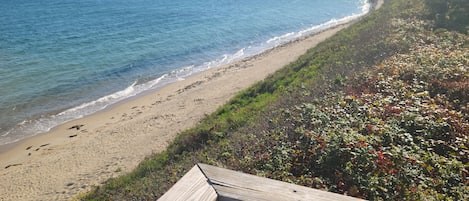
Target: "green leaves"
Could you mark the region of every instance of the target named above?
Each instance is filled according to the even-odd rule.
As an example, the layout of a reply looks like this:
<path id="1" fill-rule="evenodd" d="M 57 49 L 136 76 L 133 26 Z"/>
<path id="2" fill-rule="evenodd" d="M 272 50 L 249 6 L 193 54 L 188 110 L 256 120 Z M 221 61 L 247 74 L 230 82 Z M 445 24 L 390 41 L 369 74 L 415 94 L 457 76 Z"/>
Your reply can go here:
<path id="1" fill-rule="evenodd" d="M 309 181 L 304 176 L 321 180 L 320 185 L 313 182 L 313 186 L 374 200 L 404 199 L 419 200 L 437 199 L 441 200 L 467 200 L 468 184 L 468 154 L 469 117 L 466 111 L 467 97 L 461 91 L 469 92 L 468 60 L 468 49 L 469 37 L 461 34 L 445 32 L 434 33 L 428 30 L 428 21 L 415 19 L 394 19 L 395 32 L 390 36 L 401 39 L 405 37 L 409 40 L 410 50 L 405 54 L 397 54 L 371 68 L 346 79 L 340 76 L 340 83 L 345 85 L 343 92 L 330 92 L 325 96 L 284 109 L 277 121 L 281 127 L 274 128 L 271 133 L 284 133 L 276 138 L 280 143 L 274 146 L 268 155 L 277 161 L 264 161 L 265 171 L 272 171 L 273 176 L 278 173 L 270 168 L 282 169 L 302 178 L 299 182 Z M 292 160 L 277 160 L 288 159 L 286 152 L 291 156 Z M 337 76 L 332 82 L 338 82 Z"/>
<path id="2" fill-rule="evenodd" d="M 467 33 L 468 28 L 469 24 L 469 2 L 462 0 L 426 0 L 427 4 L 429 5 L 430 11 L 430 18 L 434 20 L 437 27 L 442 27 L 448 29 L 455 30 L 463 33 Z"/>

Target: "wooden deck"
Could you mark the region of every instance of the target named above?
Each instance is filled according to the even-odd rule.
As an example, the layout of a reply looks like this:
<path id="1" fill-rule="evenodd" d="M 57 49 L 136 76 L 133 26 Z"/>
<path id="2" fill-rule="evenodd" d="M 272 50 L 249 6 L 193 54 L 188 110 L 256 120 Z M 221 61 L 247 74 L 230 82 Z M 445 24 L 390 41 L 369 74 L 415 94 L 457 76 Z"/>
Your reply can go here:
<path id="1" fill-rule="evenodd" d="M 279 181 L 238 172 L 204 164 L 197 164 L 167 192 L 158 201 L 188 201 L 192 200 L 196 201 L 200 201 L 204 200 L 209 201 L 235 201 L 244 200 L 248 201 L 252 200 L 257 201 L 297 201 L 301 200 L 310 201 L 314 200 L 323 201 L 330 200 L 353 201 L 359 201 L 361 199 L 305 187 Z"/>

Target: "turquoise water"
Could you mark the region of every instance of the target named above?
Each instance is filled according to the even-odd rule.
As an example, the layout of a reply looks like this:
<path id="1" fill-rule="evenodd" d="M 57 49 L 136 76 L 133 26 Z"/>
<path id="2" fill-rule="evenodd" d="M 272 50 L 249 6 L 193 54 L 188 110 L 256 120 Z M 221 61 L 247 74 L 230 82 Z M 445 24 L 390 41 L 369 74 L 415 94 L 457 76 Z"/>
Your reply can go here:
<path id="1" fill-rule="evenodd" d="M 313 0 L 123 0 L 2 0 L 0 7 L 0 145 L 12 142 L 25 137 L 47 131 L 58 124 L 87 115 L 102 109 L 109 105 L 146 91 L 155 89 L 193 74 L 231 61 L 252 55 L 299 37 L 319 31 L 330 26 L 350 20 L 366 12 L 368 7 L 365 0 L 337 0 L 333 1 Z"/>

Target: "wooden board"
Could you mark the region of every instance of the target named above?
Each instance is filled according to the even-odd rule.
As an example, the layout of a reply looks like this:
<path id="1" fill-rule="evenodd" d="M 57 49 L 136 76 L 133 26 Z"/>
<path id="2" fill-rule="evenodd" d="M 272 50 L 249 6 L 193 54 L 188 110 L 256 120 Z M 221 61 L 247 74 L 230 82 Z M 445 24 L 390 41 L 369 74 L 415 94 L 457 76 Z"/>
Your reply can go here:
<path id="1" fill-rule="evenodd" d="M 197 164 L 207 177 L 219 196 L 218 200 L 221 201 L 241 200 L 272 201 L 287 201 L 300 200 L 311 201 L 315 200 L 322 201 L 338 200 L 349 201 L 357 201 L 361 199 L 319 190 L 270 179 L 256 176 L 234 171 L 203 164 Z"/>
<path id="2" fill-rule="evenodd" d="M 165 194 L 158 200 L 163 201 L 187 200 L 208 201 L 212 201 L 216 200 L 221 201 L 300 201 L 327 201 L 331 200 L 350 201 L 359 201 L 360 199 L 339 194 L 319 190 L 270 179 L 234 171 L 204 164 L 197 164 L 179 181 Z"/>
<path id="3" fill-rule="evenodd" d="M 196 165 L 167 192 L 163 196 L 158 199 L 158 201 L 200 201 L 204 200 L 209 201 L 217 201 L 217 194 L 214 189 L 209 183 L 207 178 L 205 176 L 201 171 L 197 165 Z"/>

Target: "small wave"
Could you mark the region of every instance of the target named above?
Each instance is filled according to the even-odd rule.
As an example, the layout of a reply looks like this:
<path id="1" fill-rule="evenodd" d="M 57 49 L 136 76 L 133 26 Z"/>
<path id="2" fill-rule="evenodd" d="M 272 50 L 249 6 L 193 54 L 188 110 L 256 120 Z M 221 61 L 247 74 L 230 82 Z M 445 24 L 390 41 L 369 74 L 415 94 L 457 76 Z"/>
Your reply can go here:
<path id="1" fill-rule="evenodd" d="M 44 115 L 37 119 L 33 120 L 25 120 L 18 124 L 13 128 L 4 133 L 0 142 L 0 145 L 2 145 L 16 142 L 27 137 L 38 134 L 47 132 L 56 126 L 94 113 L 102 110 L 113 104 L 115 104 L 121 101 L 139 94 L 144 91 L 161 85 L 160 83 L 168 77 L 168 73 L 156 79 L 137 86 L 137 81 L 136 81 L 126 88 L 120 91 L 102 97 L 94 101 L 88 102 L 66 110 L 54 115 Z"/>
<path id="2" fill-rule="evenodd" d="M 286 34 L 285 34 L 281 36 L 274 37 L 266 41 L 266 43 L 270 44 L 271 43 L 278 43 L 293 36 L 294 34 L 295 36 L 295 32 L 291 32 Z"/>
<path id="3" fill-rule="evenodd" d="M 320 32 L 339 25 L 345 24 L 358 18 L 366 14 L 370 11 L 371 7 L 371 3 L 367 0 L 362 0 L 361 13 L 355 14 L 350 15 L 339 19 L 334 18 L 322 24 L 316 25 L 306 29 L 296 32 L 292 32 L 279 36 L 274 37 L 266 41 L 266 49 L 274 47 L 291 41 L 302 37 Z"/>
<path id="4" fill-rule="evenodd" d="M 371 4 L 370 0 L 362 0 L 362 4 L 363 4 L 361 8 L 363 14 L 364 14 L 368 13 L 371 9 L 372 4 Z"/>

